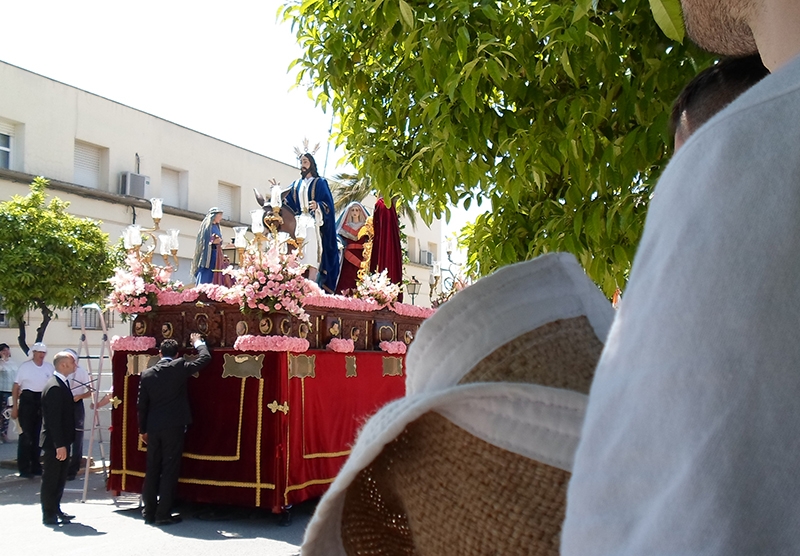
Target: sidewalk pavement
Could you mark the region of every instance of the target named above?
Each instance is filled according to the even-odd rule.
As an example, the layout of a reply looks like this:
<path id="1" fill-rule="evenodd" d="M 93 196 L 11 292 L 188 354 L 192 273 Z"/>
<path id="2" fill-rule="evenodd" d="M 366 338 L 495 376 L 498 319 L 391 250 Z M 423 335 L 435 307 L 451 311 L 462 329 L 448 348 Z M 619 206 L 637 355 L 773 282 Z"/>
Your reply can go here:
<path id="1" fill-rule="evenodd" d="M 43 526 L 40 502 L 41 478 L 27 479 L 18 477 L 15 465 L 17 442 L 0 445 L 0 528 L 4 533 L 4 545 L 24 554 L 42 554 L 52 551 L 63 555 L 113 554 L 117 556 L 134 556 L 168 554 L 172 556 L 196 556 L 230 554 L 238 556 L 289 556 L 298 554 L 304 531 L 314 509 L 314 503 L 306 503 L 293 508 L 291 525 L 283 527 L 279 525 L 277 517 L 265 510 L 206 504 L 185 504 L 175 509 L 183 518 L 183 523 L 159 527 L 143 524 L 138 494 L 124 493 L 115 499 L 106 489 L 102 466 L 96 466 L 90 471 L 87 501 L 82 503 L 84 482 L 82 470 L 77 480 L 68 481 L 62 502 L 62 511 L 77 516 L 70 525 Z M 99 453 L 95 453 L 96 461 L 100 459 Z"/>

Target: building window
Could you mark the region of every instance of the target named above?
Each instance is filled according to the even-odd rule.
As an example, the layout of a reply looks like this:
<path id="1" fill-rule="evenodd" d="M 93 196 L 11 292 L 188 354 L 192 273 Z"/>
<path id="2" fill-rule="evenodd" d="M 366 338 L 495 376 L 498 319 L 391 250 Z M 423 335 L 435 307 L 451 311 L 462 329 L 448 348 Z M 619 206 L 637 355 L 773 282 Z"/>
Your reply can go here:
<path id="1" fill-rule="evenodd" d="M 230 184 L 219 182 L 218 187 L 218 200 L 217 205 L 223 212 L 223 217 L 229 220 L 240 221 L 240 187 Z"/>
<path id="2" fill-rule="evenodd" d="M 9 328 L 11 319 L 8 313 L 4 308 L 0 307 L 0 328 Z"/>
<path id="3" fill-rule="evenodd" d="M 408 235 L 406 236 L 407 246 L 406 251 L 409 261 L 416 263 L 418 260 L 419 255 L 419 251 L 417 243 L 417 239 L 412 236 Z"/>
<path id="4" fill-rule="evenodd" d="M 106 149 L 87 143 L 79 141 L 75 141 L 74 160 L 74 174 L 73 181 L 77 184 L 96 189 L 100 189 L 104 185 L 103 174 L 104 158 Z"/>
<path id="5" fill-rule="evenodd" d="M 11 157 L 12 141 L 14 126 L 8 122 L 0 121 L 0 168 L 10 169 L 11 165 Z"/>
<path id="6" fill-rule="evenodd" d="M 187 200 L 182 192 L 187 189 L 188 185 L 187 180 L 188 176 L 187 172 L 165 167 L 161 167 L 161 195 L 164 205 L 179 208 L 186 208 Z"/>
<path id="7" fill-rule="evenodd" d="M 81 329 L 81 324 L 80 315 L 82 310 L 86 330 L 101 330 L 102 328 L 98 311 L 93 309 L 87 309 L 79 307 L 73 307 L 71 310 L 71 329 Z M 114 312 L 107 310 L 103 312 L 106 328 L 109 329 L 114 326 Z"/>

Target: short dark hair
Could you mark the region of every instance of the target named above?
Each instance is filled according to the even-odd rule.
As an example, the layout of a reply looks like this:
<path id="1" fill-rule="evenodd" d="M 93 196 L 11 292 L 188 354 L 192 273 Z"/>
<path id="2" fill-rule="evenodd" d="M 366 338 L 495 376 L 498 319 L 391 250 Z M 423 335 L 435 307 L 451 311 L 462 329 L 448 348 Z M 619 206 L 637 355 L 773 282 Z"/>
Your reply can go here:
<path id="1" fill-rule="evenodd" d="M 313 177 L 319 177 L 318 168 L 315 160 L 312 154 L 308 153 L 305 153 L 301 156 L 308 159 L 310 163 L 309 174 Z"/>
<path id="2" fill-rule="evenodd" d="M 674 137 L 680 131 L 687 137 L 748 89 L 765 77 L 769 72 L 762 62 L 758 53 L 749 56 L 726 58 L 700 72 L 683 89 L 673 104 L 669 122 L 670 135 Z M 687 117 L 689 126 L 682 125 L 684 113 Z"/>
<path id="3" fill-rule="evenodd" d="M 0 351 L 4 350 L 9 348 L 9 345 L 5 343 L 0 343 Z"/>
<path id="4" fill-rule="evenodd" d="M 163 356 L 172 358 L 176 356 L 178 352 L 178 342 L 173 339 L 166 339 L 162 341 L 160 347 L 160 351 Z"/>

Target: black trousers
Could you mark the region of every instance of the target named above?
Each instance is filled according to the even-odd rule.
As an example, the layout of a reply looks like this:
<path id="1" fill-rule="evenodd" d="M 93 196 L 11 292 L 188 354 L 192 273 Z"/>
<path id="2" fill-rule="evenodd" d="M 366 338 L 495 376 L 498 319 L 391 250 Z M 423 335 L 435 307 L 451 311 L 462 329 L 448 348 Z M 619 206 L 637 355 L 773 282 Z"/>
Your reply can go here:
<path id="1" fill-rule="evenodd" d="M 19 402 L 18 418 L 22 430 L 18 442 L 18 469 L 21 474 L 41 474 L 42 468 L 40 461 L 41 450 L 39 444 L 42 424 L 41 401 L 41 393 L 28 390 L 24 390 L 20 393 Z"/>
<path id="2" fill-rule="evenodd" d="M 56 457 L 56 451 L 55 447 L 47 446 L 44 451 L 44 463 L 40 496 L 43 516 L 43 519 L 55 518 L 60 512 L 60 504 L 65 486 L 69 461 L 69 456 L 63 461 L 59 461 Z"/>
<path id="3" fill-rule="evenodd" d="M 82 458 L 82 452 L 84 435 L 85 413 L 85 407 L 83 399 L 74 403 L 75 439 L 71 448 L 71 452 L 67 474 L 68 477 L 75 477 L 79 471 Z"/>
<path id="4" fill-rule="evenodd" d="M 143 515 L 147 519 L 164 520 L 170 518 L 174 504 L 179 475 L 184 442 L 185 426 L 177 426 L 148 432 L 147 457 L 146 473 L 142 493 L 144 505 Z"/>

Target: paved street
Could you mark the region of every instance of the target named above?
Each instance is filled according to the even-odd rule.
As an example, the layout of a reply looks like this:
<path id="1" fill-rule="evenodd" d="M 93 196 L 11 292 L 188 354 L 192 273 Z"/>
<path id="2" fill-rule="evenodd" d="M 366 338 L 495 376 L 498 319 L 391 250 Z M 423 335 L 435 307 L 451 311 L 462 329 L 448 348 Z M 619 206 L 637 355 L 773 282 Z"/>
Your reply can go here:
<path id="1" fill-rule="evenodd" d="M 64 512 L 77 516 L 72 524 L 53 527 L 43 526 L 39 501 L 40 479 L 22 479 L 16 476 L 16 469 L 9 468 L 16 457 L 17 443 L 0 444 L 0 527 L 6 548 L 22 554 L 43 554 L 52 550 L 64 555 L 110 554 L 120 556 L 169 554 L 173 556 L 190 556 L 234 554 L 238 556 L 298 555 L 303 532 L 313 510 L 313 504 L 305 504 L 295 508 L 291 525 L 286 527 L 279 526 L 276 517 L 265 511 L 249 508 L 203 505 L 184 505 L 177 509 L 185 521 L 166 527 L 145 526 L 140 512 L 138 495 L 124 493 L 115 500 L 105 489 L 103 471 L 90 473 L 88 496 L 85 503 L 81 502 L 84 484 L 82 475 L 76 480 L 68 482 L 62 505 Z"/>

